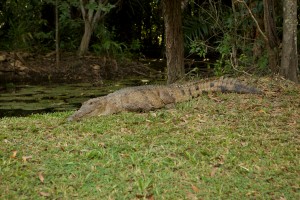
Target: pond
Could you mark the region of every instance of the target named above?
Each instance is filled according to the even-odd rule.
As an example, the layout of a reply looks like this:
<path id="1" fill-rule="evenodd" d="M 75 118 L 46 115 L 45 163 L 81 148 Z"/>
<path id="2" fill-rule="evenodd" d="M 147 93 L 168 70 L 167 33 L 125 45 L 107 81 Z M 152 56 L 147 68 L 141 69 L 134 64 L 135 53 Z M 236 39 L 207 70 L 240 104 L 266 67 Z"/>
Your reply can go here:
<path id="1" fill-rule="evenodd" d="M 5 90 L 0 91 L 0 117 L 25 116 L 36 113 L 42 113 L 64 111 L 75 110 L 79 108 L 83 102 L 91 98 L 102 96 L 106 95 L 117 90 L 125 87 L 142 85 L 149 84 L 153 84 L 154 81 L 146 79 L 134 78 L 130 78 L 128 79 L 113 81 L 105 81 L 101 86 L 94 86 L 90 83 L 66 84 L 56 84 L 34 85 L 14 85 L 12 84 L 6 85 Z"/>

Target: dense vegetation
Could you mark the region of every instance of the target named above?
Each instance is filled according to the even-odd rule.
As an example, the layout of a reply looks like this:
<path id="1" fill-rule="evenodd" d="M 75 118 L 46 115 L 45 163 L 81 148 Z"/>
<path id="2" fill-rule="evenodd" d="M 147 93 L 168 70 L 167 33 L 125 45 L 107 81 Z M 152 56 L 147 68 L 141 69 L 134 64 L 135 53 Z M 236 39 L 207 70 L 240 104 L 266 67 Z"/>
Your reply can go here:
<path id="1" fill-rule="evenodd" d="M 89 51 L 98 54 L 119 57 L 145 56 L 150 57 L 164 57 L 164 36 L 163 15 L 160 1 L 136 0 L 132 1 L 122 0 L 100 1 L 99 5 L 90 1 L 67 0 L 69 1 L 53 0 L 34 1 L 28 0 L 5 0 L 0 2 L 0 50 L 13 51 L 19 50 L 44 53 L 55 49 L 55 41 L 59 42 L 60 51 L 77 51 L 83 38 L 85 22 L 82 17 L 82 6 L 89 11 L 95 11 L 100 8 L 101 12 L 99 19 L 96 24 L 89 45 Z M 232 72 L 248 72 L 269 73 L 267 48 L 263 36 L 259 33 L 258 24 L 263 29 L 263 1 L 259 0 L 247 1 L 247 4 L 243 4 L 244 1 L 236 1 L 234 4 L 230 1 L 193 0 L 195 1 L 182 1 L 184 38 L 185 44 L 185 57 L 194 61 L 201 61 L 205 58 L 210 58 L 214 62 L 208 62 L 207 67 L 214 67 L 216 75 Z M 282 2 L 275 1 L 275 18 L 276 34 L 278 38 L 282 38 L 283 19 L 282 14 Z M 55 35 L 55 12 L 56 4 L 58 11 L 58 39 Z M 256 22 L 251 15 L 255 15 Z M 251 13 L 246 9 L 250 8 Z"/>

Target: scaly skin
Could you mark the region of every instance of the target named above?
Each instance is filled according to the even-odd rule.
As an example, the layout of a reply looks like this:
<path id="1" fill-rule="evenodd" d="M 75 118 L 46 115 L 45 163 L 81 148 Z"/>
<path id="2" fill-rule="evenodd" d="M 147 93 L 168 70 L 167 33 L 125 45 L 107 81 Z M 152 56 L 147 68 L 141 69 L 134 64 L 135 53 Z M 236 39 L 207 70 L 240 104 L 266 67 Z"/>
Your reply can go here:
<path id="1" fill-rule="evenodd" d="M 229 78 L 222 79 L 205 82 L 198 81 L 194 82 L 190 82 L 182 85 L 176 85 L 178 84 L 155 86 L 155 85 L 131 87 L 119 90 L 106 96 L 91 99 L 83 103 L 81 108 L 68 118 L 68 121 L 77 121 L 87 117 L 108 115 L 118 113 L 123 111 L 136 112 L 145 112 L 161 108 L 176 103 L 190 100 L 190 99 L 198 97 L 203 94 L 213 92 L 219 92 L 226 93 L 228 92 L 241 93 L 262 94 L 262 92 L 255 88 L 241 83 L 235 79 Z"/>

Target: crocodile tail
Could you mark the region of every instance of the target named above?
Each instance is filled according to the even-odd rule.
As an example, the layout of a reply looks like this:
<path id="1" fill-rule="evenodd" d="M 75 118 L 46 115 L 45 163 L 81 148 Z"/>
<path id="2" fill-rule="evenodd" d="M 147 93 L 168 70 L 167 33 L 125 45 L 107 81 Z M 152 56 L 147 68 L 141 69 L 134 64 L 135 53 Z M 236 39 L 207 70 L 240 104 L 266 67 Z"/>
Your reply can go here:
<path id="1" fill-rule="evenodd" d="M 198 87 L 200 87 L 202 91 L 202 93 L 209 92 L 220 92 L 225 93 L 229 92 L 240 93 L 261 94 L 262 94 L 262 92 L 256 88 L 245 84 L 240 82 L 236 79 L 230 78 L 222 78 L 217 80 L 211 81 L 209 81 L 205 83 L 199 83 Z"/>

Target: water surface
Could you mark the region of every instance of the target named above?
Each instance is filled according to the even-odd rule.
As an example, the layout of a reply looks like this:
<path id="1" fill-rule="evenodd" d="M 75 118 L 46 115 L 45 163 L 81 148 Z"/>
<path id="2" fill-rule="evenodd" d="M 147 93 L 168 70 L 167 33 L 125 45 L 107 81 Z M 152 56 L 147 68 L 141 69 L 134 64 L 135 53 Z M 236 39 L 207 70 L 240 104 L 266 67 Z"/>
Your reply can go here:
<path id="1" fill-rule="evenodd" d="M 11 84 L 1 91 L 0 92 L 0 117 L 20 116 L 24 116 L 36 113 L 41 113 L 63 111 L 75 110 L 79 108 L 83 102 L 91 98 L 102 96 L 106 95 L 117 90 L 126 87 L 148 84 L 152 81 L 133 78 L 119 81 L 105 81 L 101 86 L 95 86 L 90 83 L 66 84 L 57 84 L 35 85 L 15 85 Z"/>

